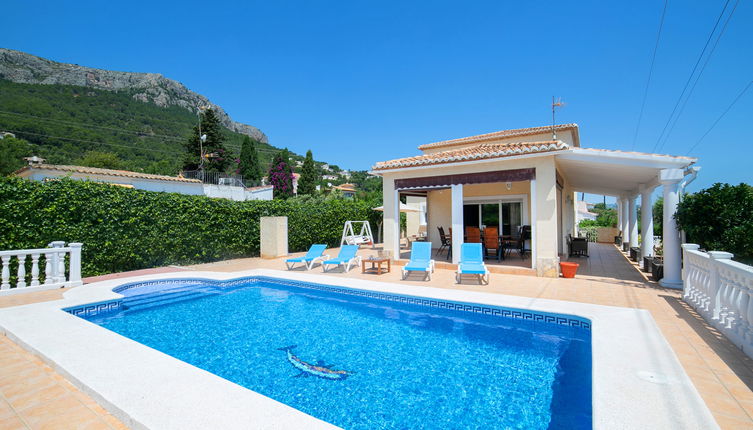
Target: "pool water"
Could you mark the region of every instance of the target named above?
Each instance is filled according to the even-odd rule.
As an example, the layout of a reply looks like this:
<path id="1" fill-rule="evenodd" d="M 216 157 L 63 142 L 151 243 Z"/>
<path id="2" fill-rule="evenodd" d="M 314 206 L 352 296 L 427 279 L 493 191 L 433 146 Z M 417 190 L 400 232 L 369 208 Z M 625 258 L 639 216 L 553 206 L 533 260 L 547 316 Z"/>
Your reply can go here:
<path id="1" fill-rule="evenodd" d="M 86 317 L 94 323 L 328 422 L 347 429 L 484 428 L 542 429 L 551 428 L 591 428 L 591 355 L 590 332 L 582 328 L 369 298 L 254 279 L 232 286 L 196 285 L 126 297 L 121 310 Z"/>

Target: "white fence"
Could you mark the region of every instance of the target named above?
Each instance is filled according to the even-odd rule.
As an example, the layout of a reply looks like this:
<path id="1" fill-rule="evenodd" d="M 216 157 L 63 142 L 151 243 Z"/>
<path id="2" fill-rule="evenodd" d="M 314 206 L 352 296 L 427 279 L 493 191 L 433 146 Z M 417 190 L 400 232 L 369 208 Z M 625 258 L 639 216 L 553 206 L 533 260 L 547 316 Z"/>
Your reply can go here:
<path id="1" fill-rule="evenodd" d="M 48 248 L 4 251 L 0 251 L 0 259 L 2 266 L 0 281 L 0 296 L 19 293 L 82 285 L 81 274 L 81 243 L 69 243 L 66 248 L 65 242 L 52 242 Z M 16 264 L 15 282 L 11 283 L 11 268 L 12 263 Z M 66 278 L 66 256 L 68 256 L 68 275 Z M 27 274 L 27 266 L 30 259 L 31 269 Z M 44 271 L 40 273 L 41 261 L 44 265 Z"/>
<path id="2" fill-rule="evenodd" d="M 693 306 L 704 319 L 719 330 L 749 356 L 753 358 L 753 267 L 731 260 L 734 254 L 719 251 L 703 252 L 699 251 L 699 245 L 691 244 L 683 244 L 683 261 L 684 301 Z"/>

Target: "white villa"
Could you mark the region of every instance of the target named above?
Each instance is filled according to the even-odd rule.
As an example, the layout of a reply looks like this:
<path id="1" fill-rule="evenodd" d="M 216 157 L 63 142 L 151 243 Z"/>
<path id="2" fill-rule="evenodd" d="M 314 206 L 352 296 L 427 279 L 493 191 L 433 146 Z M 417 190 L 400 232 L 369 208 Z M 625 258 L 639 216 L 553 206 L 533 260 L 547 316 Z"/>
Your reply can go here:
<path id="1" fill-rule="evenodd" d="M 530 226 L 530 264 L 538 276 L 558 277 L 560 255 L 566 254 L 567 234 L 575 235 L 576 217 L 576 192 L 614 196 L 619 200 L 620 225 L 624 242 L 631 246 L 638 246 L 636 198 L 641 196 L 643 238 L 642 253 L 645 257 L 653 254 L 652 192 L 662 185 L 664 198 L 663 231 L 664 278 L 661 285 L 672 287 L 681 287 L 681 254 L 679 234 L 673 217 L 681 188 L 696 174 L 695 158 L 655 154 L 586 148 L 581 146 L 577 124 L 559 125 L 507 130 L 418 146 L 422 155 L 380 162 L 373 166 L 372 172 L 383 177 L 385 248 L 395 256 L 400 256 L 399 201 L 401 195 L 424 197 L 426 201 L 428 238 L 437 248 L 440 243 L 439 226 L 446 232 L 452 227 L 452 249 L 460 249 L 466 227 L 498 226 L 500 234 L 515 236 L 521 226 Z M 458 263 L 459 252 L 452 255 L 452 263 Z"/>
<path id="2" fill-rule="evenodd" d="M 86 180 L 107 183 L 118 186 L 149 191 L 170 192 L 191 195 L 203 195 L 214 198 L 223 198 L 237 201 L 252 200 L 271 200 L 273 196 L 273 186 L 264 186 L 247 188 L 239 186 L 219 184 L 207 184 L 197 179 L 190 178 L 150 174 L 130 171 L 67 165 L 55 165 L 36 163 L 32 163 L 16 171 L 16 175 L 29 180 L 41 181 L 65 177 L 77 180 Z"/>

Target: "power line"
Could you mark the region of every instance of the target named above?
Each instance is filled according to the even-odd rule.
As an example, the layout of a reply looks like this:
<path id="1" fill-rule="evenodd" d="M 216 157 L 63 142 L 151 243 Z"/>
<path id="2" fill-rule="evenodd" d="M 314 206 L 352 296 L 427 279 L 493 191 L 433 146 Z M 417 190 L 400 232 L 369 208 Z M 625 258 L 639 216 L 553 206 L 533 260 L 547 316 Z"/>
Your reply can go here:
<path id="1" fill-rule="evenodd" d="M 642 118 L 646 102 L 654 65 L 662 31 L 667 8 L 668 6 L 668 0 L 665 0 L 655 44 L 650 65 L 650 68 L 644 91 L 643 98 L 632 145 L 631 150 L 635 147 Z"/>
<path id="2" fill-rule="evenodd" d="M 146 137 L 157 137 L 174 140 L 184 140 L 173 136 L 154 134 L 149 134 L 137 131 L 118 128 L 101 126 L 70 121 L 47 118 L 32 115 L 6 111 L 0 111 L 0 114 L 23 116 L 34 119 L 44 121 L 54 122 L 74 127 L 83 127 L 96 128 L 106 130 L 133 134 Z"/>
<path id="3" fill-rule="evenodd" d="M 0 111 L 0 114 L 23 116 L 37 120 L 47 121 L 60 123 L 72 127 L 84 127 L 97 128 L 112 131 L 127 133 L 145 137 L 166 139 L 181 143 L 187 139 L 175 136 L 154 134 L 147 134 L 137 131 L 118 128 L 101 126 L 90 124 L 41 117 L 33 115 L 7 111 Z M 256 147 L 257 151 L 271 153 L 275 153 L 279 151 L 273 149 Z M 77 140 L 82 142 L 97 143 L 114 146 L 130 147 L 126 145 L 106 144 L 108 143 L 81 140 Z M 224 145 L 233 149 L 240 150 L 240 146 L 229 144 Z M 54 137 L 59 139 L 76 140 L 76 139 L 43 135 L 49 137 Z M 30 132 L 18 132 L 20 133 L 35 134 Z"/>
<path id="4" fill-rule="evenodd" d="M 701 52 L 697 60 L 673 109 L 659 137 L 651 152 L 655 152 L 671 121 L 690 83 L 700 62 L 704 55 L 713 36 L 730 1 L 731 0 L 726 0 L 725 4 Z"/>
<path id="5" fill-rule="evenodd" d="M 688 154 L 694 150 L 703 140 L 715 127 L 720 120 L 724 117 L 748 90 L 753 84 L 753 80 L 751 80 L 730 104 L 714 122 L 711 126 L 692 147 L 688 150 L 686 154 Z"/>
<path id="6" fill-rule="evenodd" d="M 32 135 L 57 139 L 73 141 L 85 143 L 90 143 L 99 145 L 103 145 L 119 147 L 134 149 L 138 149 L 147 151 L 160 152 L 174 154 L 174 151 L 161 150 L 157 149 L 148 148 L 144 148 L 133 146 L 118 144 L 114 144 L 87 140 L 55 136 L 39 133 L 30 132 L 26 131 L 14 130 L 7 130 L 14 133 L 15 133 Z"/>
<path id="7" fill-rule="evenodd" d="M 716 48 L 718 45 L 720 40 L 724 34 L 733 15 L 739 3 L 739 0 L 736 1 L 730 13 L 727 17 L 724 24 L 708 54 L 688 93 L 679 110 L 662 143 L 659 147 L 659 150 L 664 147 L 669 139 L 669 137 L 673 131 L 685 109 L 686 106 L 692 96 L 697 85 Z"/>

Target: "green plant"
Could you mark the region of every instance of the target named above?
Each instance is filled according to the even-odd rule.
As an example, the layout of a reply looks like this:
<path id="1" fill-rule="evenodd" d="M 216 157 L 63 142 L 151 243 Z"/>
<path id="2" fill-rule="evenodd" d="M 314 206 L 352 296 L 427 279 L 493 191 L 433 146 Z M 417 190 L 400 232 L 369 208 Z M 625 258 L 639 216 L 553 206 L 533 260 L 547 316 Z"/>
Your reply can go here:
<path id="1" fill-rule="evenodd" d="M 54 240 L 83 243 L 83 274 L 87 276 L 177 264 L 182 265 L 259 255 L 259 222 L 261 216 L 288 216 L 289 247 L 292 252 L 306 250 L 313 243 L 325 243 L 331 246 L 339 246 L 343 226 L 346 220 L 369 220 L 374 229 L 382 214 L 372 210 L 370 202 L 339 199 L 327 200 L 319 198 L 235 202 L 228 200 L 178 194 L 141 191 L 99 183 L 66 179 L 41 183 L 14 178 L 0 178 L 0 249 L 18 249 L 39 248 Z"/>
<path id="2" fill-rule="evenodd" d="M 687 195 L 679 205 L 675 216 L 679 228 L 686 232 L 688 242 L 696 243 L 705 249 L 731 252 L 741 261 L 749 262 L 753 261 L 753 187 L 747 184 L 742 183 L 736 186 L 728 184 L 716 183 L 711 187 L 694 194 Z"/>
<path id="3" fill-rule="evenodd" d="M 578 229 L 580 236 L 586 237 L 589 242 L 596 242 L 598 238 L 597 226 L 593 225 L 587 226 L 581 225 L 584 223 L 582 222 Z M 583 220 L 586 221 L 588 220 Z"/>
<path id="4" fill-rule="evenodd" d="M 0 177 L 14 172 L 24 166 L 25 162 L 22 158 L 32 155 L 33 149 L 26 140 L 9 137 L 0 139 Z"/>
<path id="5" fill-rule="evenodd" d="M 316 182 L 318 178 L 314 162 L 312 151 L 308 150 L 304 161 L 302 167 L 301 175 L 298 182 L 298 189 L 297 191 L 299 195 L 308 195 L 316 193 Z"/>
<path id="6" fill-rule="evenodd" d="M 281 151 L 274 157 L 268 173 L 269 183 L 274 187 L 273 191 L 275 199 L 286 199 L 293 196 L 293 186 L 292 182 L 293 178 L 293 171 L 288 163 L 289 159 L 289 154 L 286 149 Z"/>
<path id="7" fill-rule="evenodd" d="M 107 152 L 93 151 L 89 151 L 80 159 L 75 162 L 78 165 L 98 168 L 111 169 L 125 169 L 125 163 L 115 154 Z"/>
<path id="8" fill-rule="evenodd" d="M 262 171 L 259 160 L 258 152 L 256 148 L 257 142 L 253 141 L 249 136 L 245 136 L 242 145 L 239 160 L 239 172 L 247 181 L 259 181 L 262 177 Z"/>
<path id="9" fill-rule="evenodd" d="M 231 164 L 231 155 L 226 149 L 224 143 L 226 139 L 218 118 L 213 109 L 210 108 L 201 113 L 200 124 L 194 127 L 190 137 L 185 143 L 186 154 L 183 166 L 183 170 L 197 170 L 201 165 L 208 172 L 225 172 Z M 200 160 L 202 155 L 204 159 L 203 165 Z M 202 136 L 206 136 L 204 140 L 200 141 Z"/>

